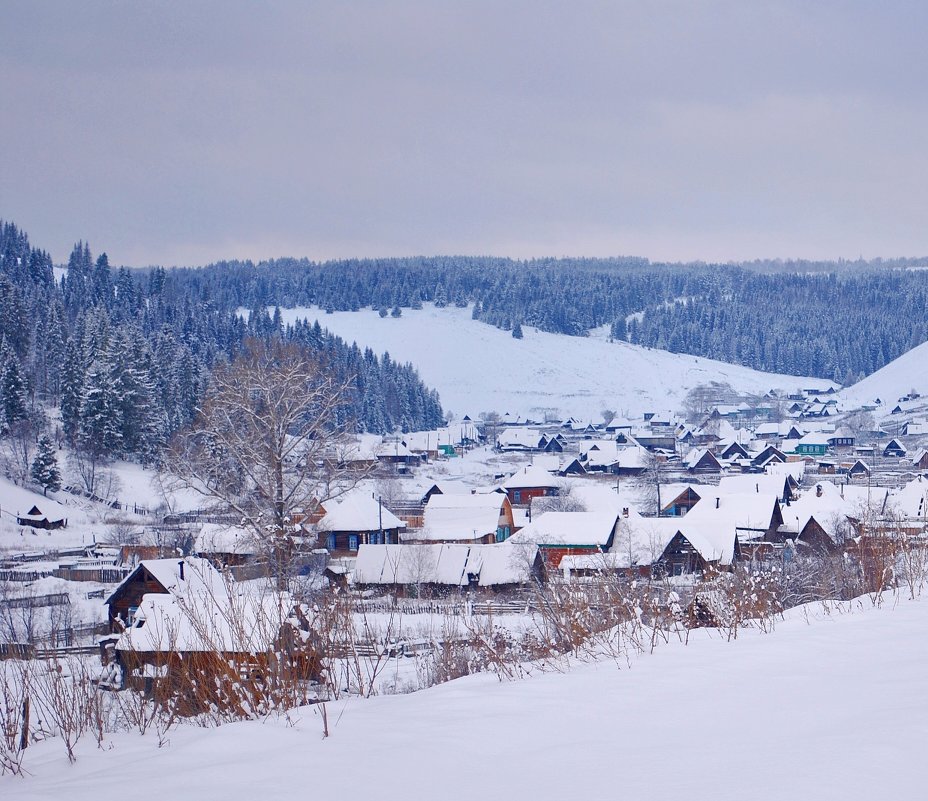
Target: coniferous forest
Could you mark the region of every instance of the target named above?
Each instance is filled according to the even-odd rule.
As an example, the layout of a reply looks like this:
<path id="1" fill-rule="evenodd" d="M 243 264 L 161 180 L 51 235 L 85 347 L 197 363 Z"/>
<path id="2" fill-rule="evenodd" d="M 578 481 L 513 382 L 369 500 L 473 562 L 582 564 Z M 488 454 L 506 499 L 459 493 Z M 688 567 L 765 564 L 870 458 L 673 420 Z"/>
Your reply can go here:
<path id="1" fill-rule="evenodd" d="M 928 271 L 918 269 L 926 260 L 907 259 L 848 262 L 792 262 L 758 261 L 742 265 L 660 264 L 637 258 L 515 260 L 484 257 L 437 257 L 326 262 L 286 259 L 263 262 L 221 262 L 202 269 L 175 271 L 173 279 L 196 297 L 208 297 L 223 308 L 316 305 L 335 312 L 371 307 L 385 312 L 424 304 L 473 306 L 473 318 L 507 330 L 526 324 L 551 332 L 583 336 L 591 328 L 609 324 L 614 339 L 740 364 L 761 370 L 825 378 L 849 385 L 928 339 Z"/>
<path id="2" fill-rule="evenodd" d="M 591 328 L 608 325 L 614 339 L 737 363 L 763 370 L 828 378 L 848 385 L 928 339 L 928 274 L 916 260 L 835 263 L 757 262 L 743 265 L 659 264 L 636 258 L 516 260 L 486 257 L 446 257 L 314 262 L 289 258 L 264 262 L 221 262 L 200 268 L 112 268 L 104 252 L 95 256 L 87 243 L 76 244 L 57 282 L 51 257 L 12 223 L 1 223 L 0 238 L 0 424 L 8 425 L 26 414 L 30 397 L 60 411 L 62 433 L 69 441 L 91 442 L 110 453 L 151 460 L 174 431 L 191 421 L 213 365 L 233 359 L 247 337 L 295 341 L 323 358 L 330 369 L 352 378 L 352 391 L 341 413 L 361 430 L 379 433 L 439 426 L 443 413 L 436 393 L 425 387 L 412 366 L 348 344 L 316 324 L 283 325 L 274 307 L 317 306 L 330 311 L 375 308 L 384 316 L 424 304 L 472 306 L 472 317 L 518 334 L 526 324 L 551 332 L 582 336 Z"/>
<path id="3" fill-rule="evenodd" d="M 30 244 L 29 237 L 12 223 L 0 223 L 0 432 L 46 409 L 60 409 L 60 428 L 65 438 L 95 452 L 138 458 L 144 462 L 153 460 L 173 432 L 191 421 L 213 365 L 233 359 L 247 338 L 280 338 L 300 344 L 320 359 L 327 369 L 351 381 L 351 391 L 337 414 L 360 430 L 379 433 L 433 427 L 442 424 L 442 410 L 436 393 L 426 388 L 412 367 L 352 346 L 314 325 L 301 324 L 284 328 L 278 316 L 259 308 L 245 322 L 234 307 L 210 297 L 208 285 L 197 286 L 184 271 L 112 269 L 104 252 L 95 257 L 87 243 L 75 245 L 60 281 L 56 281 L 50 254 Z"/>

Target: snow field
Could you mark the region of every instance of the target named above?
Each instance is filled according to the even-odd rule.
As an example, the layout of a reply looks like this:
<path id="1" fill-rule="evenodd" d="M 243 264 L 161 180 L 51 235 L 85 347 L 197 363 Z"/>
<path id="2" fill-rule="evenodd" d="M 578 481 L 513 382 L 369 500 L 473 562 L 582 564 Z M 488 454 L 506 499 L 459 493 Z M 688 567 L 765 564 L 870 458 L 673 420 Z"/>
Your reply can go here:
<path id="1" fill-rule="evenodd" d="M 474 418 L 486 410 L 537 417 L 547 411 L 598 421 L 603 408 L 616 409 L 620 416 L 638 417 L 645 411 L 679 409 L 689 389 L 713 381 L 729 383 L 737 392 L 762 394 L 773 388 L 793 390 L 811 386 L 828 388 L 829 381 L 772 374 L 707 359 L 641 347 L 622 342 L 609 343 L 600 336 L 577 337 L 548 333 L 523 325 L 524 339 L 514 339 L 510 333 L 471 319 L 471 309 L 427 306 L 420 310 L 403 309 L 401 318 L 381 318 L 375 309 L 327 314 L 317 308 L 281 309 L 285 324 L 301 319 L 318 320 L 320 325 L 348 341 L 381 353 L 387 350 L 394 360 L 413 363 L 428 386 L 438 390 L 443 408 L 460 418 L 467 414 Z"/>
<path id="2" fill-rule="evenodd" d="M 791 611 L 772 634 L 744 630 L 731 642 L 710 629 L 691 632 L 689 645 L 673 643 L 639 659 L 629 671 L 610 661 L 576 665 L 573 670 L 504 683 L 483 673 L 410 695 L 328 703 L 330 737 L 324 740 L 319 710 L 304 707 L 287 721 L 247 722 L 210 730 L 183 726 L 171 732 L 169 744 L 159 750 L 156 736 L 119 735 L 108 752 L 82 741 L 75 766 L 69 766 L 59 743 L 38 744 L 26 759 L 31 778 L 0 778 L 3 799 L 88 801 L 132 790 L 137 798 L 253 799 L 315 796 L 348 799 L 509 799 L 620 798 L 665 799 L 862 799 L 919 797 L 924 783 L 921 767 L 928 699 L 923 690 L 923 666 L 928 655 L 926 601 L 902 601 L 875 608 L 864 598 L 853 612 L 824 614 L 821 605 Z"/>

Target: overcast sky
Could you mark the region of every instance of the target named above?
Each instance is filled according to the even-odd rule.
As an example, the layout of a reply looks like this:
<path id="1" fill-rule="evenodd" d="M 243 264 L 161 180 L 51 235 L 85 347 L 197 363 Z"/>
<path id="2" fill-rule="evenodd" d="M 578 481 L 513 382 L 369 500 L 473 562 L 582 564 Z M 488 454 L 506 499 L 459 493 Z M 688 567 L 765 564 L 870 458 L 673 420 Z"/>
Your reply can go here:
<path id="1" fill-rule="evenodd" d="M 431 254 L 562 255 L 639 255 L 653 259 L 844 258 L 928 254 L 928 3 L 818 2 L 466 2 L 146 2 L 29 2 L 3 3 L 0 85 L 0 217 L 14 221 L 61 262 L 79 238 L 117 264 L 200 264 L 221 258 L 330 257 Z"/>

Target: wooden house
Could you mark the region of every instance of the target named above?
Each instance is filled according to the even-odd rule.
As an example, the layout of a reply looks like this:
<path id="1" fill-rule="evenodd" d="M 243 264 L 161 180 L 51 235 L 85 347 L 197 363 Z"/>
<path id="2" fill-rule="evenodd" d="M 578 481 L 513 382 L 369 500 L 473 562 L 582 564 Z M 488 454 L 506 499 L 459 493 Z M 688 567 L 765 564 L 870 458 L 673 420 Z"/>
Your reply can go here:
<path id="1" fill-rule="evenodd" d="M 701 473 L 720 472 L 722 468 L 718 458 L 708 449 L 698 450 L 694 449 L 686 458 L 684 463 L 688 472 L 693 473 Z"/>
<path id="2" fill-rule="evenodd" d="M 897 438 L 892 438 L 883 449 L 882 453 L 884 457 L 898 457 L 900 458 L 906 456 L 907 450 Z"/>
<path id="3" fill-rule="evenodd" d="M 710 537 L 693 529 L 686 533 L 678 531 L 667 545 L 658 560 L 659 571 L 671 576 L 705 572 L 710 567 L 728 569 L 734 561 L 740 559 L 740 549 L 737 537 L 733 533 L 729 536 L 724 537 L 718 534 Z"/>
<path id="4" fill-rule="evenodd" d="M 349 554 L 356 553 L 361 544 L 374 543 L 399 543 L 399 533 L 405 530 L 407 525 L 371 495 L 361 492 L 349 494 L 337 504 L 327 504 L 328 512 L 319 522 L 316 527 L 318 532 L 318 546 L 336 554 Z"/>
<path id="5" fill-rule="evenodd" d="M 777 462 L 784 463 L 787 461 L 784 453 L 779 449 L 772 445 L 767 445 L 759 452 L 753 456 L 752 461 L 753 466 L 758 467 L 765 467 L 772 462 Z"/>
<path id="6" fill-rule="evenodd" d="M 63 528 L 67 526 L 67 519 L 56 515 L 50 517 L 44 513 L 34 504 L 26 515 L 17 515 L 17 525 L 40 529 L 51 530 Z"/>
<path id="7" fill-rule="evenodd" d="M 928 449 L 924 448 L 921 448 L 913 454 L 912 458 L 913 466 L 921 470 L 928 470 Z"/>
<path id="8" fill-rule="evenodd" d="M 188 557 L 182 559 L 168 559 L 142 560 L 136 567 L 116 588 L 105 601 L 108 608 L 108 619 L 111 632 L 119 632 L 131 624 L 144 596 L 152 594 L 185 594 L 190 592 L 213 593 L 224 591 L 224 578 L 207 559 Z"/>
<path id="9" fill-rule="evenodd" d="M 507 495 L 501 492 L 483 493 L 447 493 L 431 495 L 425 505 L 422 525 L 421 529 L 405 532 L 401 539 L 405 544 L 409 542 L 487 544 L 506 541 L 512 534 L 515 526 L 512 505 Z"/>
<path id="10" fill-rule="evenodd" d="M 725 460 L 730 460 L 741 457 L 742 458 L 749 458 L 749 454 L 746 448 L 738 442 L 731 442 L 723 447 L 718 454 L 719 458 Z"/>
<path id="11" fill-rule="evenodd" d="M 820 456 L 824 456 L 828 450 L 829 444 L 827 436 L 821 433 L 813 432 L 802 437 L 797 443 L 795 447 L 795 453 L 804 456 L 809 456 L 813 457 Z"/>
<path id="12" fill-rule="evenodd" d="M 855 436 L 850 432 L 845 429 L 839 429 L 827 437 L 828 445 L 833 448 L 850 448 L 854 447 L 856 440 Z"/>
<path id="13" fill-rule="evenodd" d="M 560 481 L 554 477 L 546 470 L 540 467 L 530 465 L 518 471 L 507 479 L 502 486 L 513 505 L 529 505 L 535 497 L 557 496 L 560 491 Z"/>
<path id="14" fill-rule="evenodd" d="M 868 477 L 871 471 L 868 465 L 860 459 L 857 459 L 847 467 L 846 472 L 847 475 L 852 478 L 859 477 Z"/>
<path id="15" fill-rule="evenodd" d="M 562 558 L 567 555 L 590 554 L 600 554 L 612 548 L 619 526 L 620 516 L 614 512 L 546 512 L 533 520 L 510 539 L 515 544 L 538 546 L 547 568 L 557 568 Z"/>
<path id="16" fill-rule="evenodd" d="M 235 705 L 238 698 L 263 699 L 266 688 L 264 680 L 268 671 L 277 671 L 285 664 L 286 674 L 277 676 L 284 681 L 318 680 L 321 675 L 318 652 L 307 616 L 301 613 L 288 593 L 241 590 L 237 592 L 191 592 L 181 595 L 158 593 L 144 595 L 132 622 L 115 643 L 115 659 L 121 668 L 122 686 L 142 690 L 159 702 L 171 700 L 172 706 L 179 714 L 187 716 Z"/>

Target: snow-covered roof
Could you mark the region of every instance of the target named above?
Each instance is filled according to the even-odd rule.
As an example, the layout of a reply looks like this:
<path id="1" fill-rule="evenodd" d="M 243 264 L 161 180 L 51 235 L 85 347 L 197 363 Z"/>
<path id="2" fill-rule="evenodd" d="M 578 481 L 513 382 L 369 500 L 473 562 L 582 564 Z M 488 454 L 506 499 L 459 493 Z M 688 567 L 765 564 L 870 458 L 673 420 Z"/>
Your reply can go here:
<path id="1" fill-rule="evenodd" d="M 751 539 L 755 533 L 766 531 L 771 525 L 773 514 L 778 502 L 776 495 L 760 493 L 756 494 L 719 494 L 712 498 L 704 497 L 677 523 L 681 532 L 706 561 L 719 562 L 724 565 L 730 564 L 734 556 L 736 536 Z"/>
<path id="2" fill-rule="evenodd" d="M 238 526 L 230 526 L 225 524 L 207 523 L 201 527 L 200 532 L 196 535 L 194 549 L 196 553 L 254 554 L 259 552 L 258 544 L 255 539 L 254 533 Z"/>
<path id="3" fill-rule="evenodd" d="M 860 511 L 857 497 L 845 487 L 843 492 L 831 482 L 821 481 L 804 492 L 788 506 L 782 507 L 784 522 L 784 529 L 797 535 L 804 529 L 812 518 L 833 540 L 837 540 L 839 526 L 849 517 L 855 517 Z"/>
<path id="4" fill-rule="evenodd" d="M 497 437 L 498 445 L 502 448 L 518 448 L 533 449 L 538 447 L 543 435 L 540 430 L 532 428 L 505 428 Z"/>
<path id="5" fill-rule="evenodd" d="M 381 529 L 405 528 L 406 524 L 378 502 L 373 496 L 362 491 L 347 495 L 337 505 L 326 503 L 327 514 L 317 523 L 320 531 L 377 531 Z"/>
<path id="6" fill-rule="evenodd" d="M 561 481 L 550 474 L 547 470 L 539 466 L 529 465 L 516 472 L 505 481 L 502 485 L 505 489 L 515 489 L 541 487 L 548 488 L 561 486 Z"/>
<path id="7" fill-rule="evenodd" d="M 765 467 L 765 473 L 769 475 L 778 476 L 790 475 L 798 484 L 802 481 L 806 467 L 805 462 L 800 460 L 795 462 L 786 462 L 772 461 L 767 463 Z"/>
<path id="8" fill-rule="evenodd" d="M 692 449 L 686 456 L 684 460 L 684 464 L 687 469 L 694 469 L 704 458 L 708 456 L 710 461 L 717 465 L 721 464 L 712 452 L 707 449 L 703 448 L 701 449 Z"/>
<path id="9" fill-rule="evenodd" d="M 535 543 L 540 546 L 572 545 L 586 547 L 593 546 L 603 548 L 610 546 L 619 515 L 609 512 L 558 512 L 552 511 L 540 515 L 514 535 L 511 540 L 516 543 Z"/>
<path id="10" fill-rule="evenodd" d="M 927 482 L 921 475 L 890 495 L 889 504 L 907 518 L 912 519 L 919 518 L 924 519 L 928 518 L 928 481 Z"/>
<path id="11" fill-rule="evenodd" d="M 425 506 L 422 530 L 414 533 L 415 540 L 475 540 L 492 533 L 496 532 L 501 514 L 508 500 L 501 492 L 472 494 L 432 494 Z"/>
<path id="12" fill-rule="evenodd" d="M 122 634 L 117 644 L 117 650 L 143 652 L 187 652 L 210 651 L 230 653 L 261 653 L 272 646 L 293 606 L 289 593 L 244 591 L 239 593 L 217 595 L 207 592 L 195 592 L 180 596 L 169 594 L 145 594 L 134 618 L 134 624 Z"/>
<path id="13" fill-rule="evenodd" d="M 660 557 L 667 545 L 680 529 L 680 518 L 669 517 L 665 518 L 645 517 L 630 509 L 628 516 L 620 515 L 613 542 L 608 554 L 612 560 L 612 565 L 617 568 L 626 568 L 651 565 Z"/>
<path id="14" fill-rule="evenodd" d="M 222 595 L 226 593 L 226 582 L 223 576 L 208 560 L 195 557 L 185 557 L 181 559 L 166 559 L 142 560 L 136 567 L 116 588 L 105 603 L 109 604 L 115 595 L 142 570 L 146 570 L 170 594 L 183 595 L 194 593 L 205 593 L 213 595 Z"/>
<path id="15" fill-rule="evenodd" d="M 796 447 L 801 446 L 829 446 L 829 436 L 820 432 L 812 432 L 807 434 L 806 434 L 796 442 Z"/>
<path id="16" fill-rule="evenodd" d="M 467 586 L 473 576 L 481 586 L 521 583 L 529 579 L 536 548 L 519 547 L 508 542 L 494 545 L 475 545 L 436 543 L 405 545 L 361 545 L 355 563 L 353 582 L 357 584 L 437 584 L 449 586 Z"/>
<path id="17" fill-rule="evenodd" d="M 395 439 L 382 442 L 375 450 L 375 455 L 379 457 L 402 457 L 409 458 L 415 456 L 409 448 L 401 442 Z"/>
<path id="18" fill-rule="evenodd" d="M 776 496 L 782 498 L 785 494 L 788 475 L 779 474 L 742 474 L 722 477 L 719 482 L 719 489 L 721 494 L 758 494 L 762 493 Z"/>

